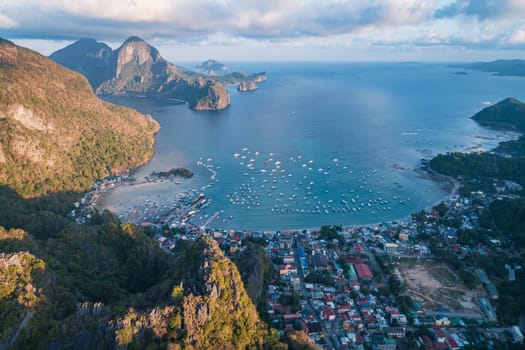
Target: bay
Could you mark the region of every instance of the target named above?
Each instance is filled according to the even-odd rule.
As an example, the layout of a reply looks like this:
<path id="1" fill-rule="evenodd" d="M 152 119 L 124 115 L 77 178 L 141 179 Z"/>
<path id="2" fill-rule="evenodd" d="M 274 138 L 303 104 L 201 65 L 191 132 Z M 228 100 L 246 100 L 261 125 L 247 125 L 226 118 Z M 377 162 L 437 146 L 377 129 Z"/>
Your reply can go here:
<path id="1" fill-rule="evenodd" d="M 266 71 L 268 78 L 255 92 L 241 93 L 231 88 L 231 106 L 224 111 L 202 112 L 191 111 L 187 106 L 136 98 L 109 98 L 111 102 L 126 105 L 153 116 L 162 126 L 156 138 L 155 155 L 149 163 L 136 171 L 138 181 L 153 172 L 181 166 L 195 170 L 196 176 L 179 184 L 167 182 L 138 187 L 120 187 L 106 196 L 102 205 L 118 212 L 125 220 L 128 209 L 140 206 L 147 200 L 170 204 L 180 191 L 194 189 L 194 193 L 204 193 L 213 202 L 193 219 L 196 224 L 203 224 L 216 212 L 218 217 L 207 225 L 211 228 L 258 230 L 270 230 L 318 227 L 325 224 L 360 225 L 395 220 L 432 205 L 448 195 L 447 189 L 417 172 L 423 158 L 428 159 L 440 153 L 455 151 L 473 151 L 494 148 L 499 142 L 518 136 L 514 133 L 491 130 L 480 126 L 469 117 L 488 105 L 510 96 L 523 99 L 523 78 L 494 76 L 486 73 L 470 71 L 466 74 L 455 74 L 457 69 L 441 63 L 239 63 L 230 65 L 248 72 Z"/>

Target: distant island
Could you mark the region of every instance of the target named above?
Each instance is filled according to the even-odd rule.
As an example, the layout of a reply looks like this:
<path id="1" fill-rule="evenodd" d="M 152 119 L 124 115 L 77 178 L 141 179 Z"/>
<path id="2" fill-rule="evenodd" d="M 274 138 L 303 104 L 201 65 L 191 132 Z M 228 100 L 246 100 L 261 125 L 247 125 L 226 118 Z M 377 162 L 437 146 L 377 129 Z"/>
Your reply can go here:
<path id="1" fill-rule="evenodd" d="M 464 64 L 454 65 L 452 67 L 468 69 L 486 72 L 494 73 L 495 75 L 506 76 L 525 76 L 525 60 L 517 59 L 513 59 L 511 60 L 497 60 L 489 62 L 480 62 Z"/>
<path id="2" fill-rule="evenodd" d="M 226 65 L 213 59 L 208 59 L 195 67 L 206 73 L 210 75 L 217 75 L 223 72 L 229 71 L 230 68 Z"/>

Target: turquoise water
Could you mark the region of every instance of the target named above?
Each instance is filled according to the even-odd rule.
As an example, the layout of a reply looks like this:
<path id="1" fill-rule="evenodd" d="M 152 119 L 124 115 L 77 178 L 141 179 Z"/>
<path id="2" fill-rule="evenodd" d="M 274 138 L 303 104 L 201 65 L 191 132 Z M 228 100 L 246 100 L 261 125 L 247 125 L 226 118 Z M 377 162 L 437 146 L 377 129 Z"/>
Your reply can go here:
<path id="1" fill-rule="evenodd" d="M 178 166 L 188 167 L 196 172 L 198 176 L 180 187 L 194 187 L 212 200 L 212 204 L 199 214 L 201 222 L 218 211 L 220 216 L 207 227 L 239 229 L 269 230 L 312 227 L 328 224 L 346 225 L 376 223 L 405 217 L 416 211 L 430 206 L 447 195 L 440 185 L 422 177 L 416 172 L 421 160 L 447 151 L 467 151 L 492 148 L 499 142 L 515 135 L 484 128 L 467 118 L 487 105 L 509 96 L 523 99 L 524 78 L 493 76 L 487 73 L 471 72 L 467 75 L 455 75 L 456 69 L 439 64 L 396 63 L 270 63 L 241 65 L 247 72 L 266 71 L 269 79 L 255 92 L 243 93 L 231 89 L 231 106 L 222 112 L 195 112 L 182 105 L 169 105 L 142 99 L 111 99 L 117 103 L 128 105 L 153 116 L 162 125 L 156 140 L 155 155 L 150 163 L 138 170 L 137 177 Z M 128 207 L 139 205 L 152 196 L 166 199 L 178 191 L 177 185 L 160 184 L 146 189 L 124 188 L 111 193 L 106 200 L 108 205 L 119 202 Z M 217 173 L 212 182 L 210 169 Z"/>

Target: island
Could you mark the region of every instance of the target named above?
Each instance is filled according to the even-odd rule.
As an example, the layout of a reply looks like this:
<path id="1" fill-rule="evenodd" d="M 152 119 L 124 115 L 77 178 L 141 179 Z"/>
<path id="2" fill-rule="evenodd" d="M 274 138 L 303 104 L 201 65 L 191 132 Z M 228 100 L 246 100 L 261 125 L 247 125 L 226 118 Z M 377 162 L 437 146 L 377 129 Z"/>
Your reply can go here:
<path id="1" fill-rule="evenodd" d="M 209 59 L 196 66 L 196 68 L 200 69 L 201 71 L 205 72 L 210 75 L 217 75 L 221 73 L 221 72 L 225 72 L 229 70 L 230 68 L 222 63 L 214 59 Z"/>
<path id="2" fill-rule="evenodd" d="M 253 91 L 257 89 L 258 88 L 254 81 L 242 81 L 238 86 L 237 90 L 241 92 Z"/>
<path id="3" fill-rule="evenodd" d="M 180 176 L 181 177 L 186 178 L 190 178 L 194 175 L 192 171 L 188 169 L 180 167 L 178 168 L 172 168 L 168 171 L 154 172 L 150 175 L 153 177 L 164 178 L 171 178 Z"/>
<path id="4" fill-rule="evenodd" d="M 509 59 L 507 60 L 497 60 L 489 62 L 480 62 L 464 64 L 456 65 L 452 67 L 468 69 L 486 72 L 494 73 L 494 75 L 505 76 L 525 76 L 525 60 L 517 59 Z"/>

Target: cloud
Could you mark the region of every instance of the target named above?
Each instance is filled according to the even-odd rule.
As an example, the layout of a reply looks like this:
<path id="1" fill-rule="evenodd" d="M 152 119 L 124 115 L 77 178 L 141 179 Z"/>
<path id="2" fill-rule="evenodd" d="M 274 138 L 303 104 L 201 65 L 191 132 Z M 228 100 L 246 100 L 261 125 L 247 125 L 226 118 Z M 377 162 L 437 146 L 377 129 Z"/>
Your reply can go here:
<path id="1" fill-rule="evenodd" d="M 504 42 L 511 45 L 520 45 L 525 44 L 525 28 L 519 28 L 510 33 L 505 39 L 504 37 Z"/>
<path id="2" fill-rule="evenodd" d="M 118 43 L 132 35 L 137 35 L 157 45 L 168 43 L 175 45 L 190 45 L 196 48 L 209 46 L 250 47 L 261 45 L 298 48 L 315 47 L 341 48 L 350 52 L 353 48 L 374 50 L 379 47 L 395 50 L 408 50 L 415 48 L 446 46 L 455 47 L 490 47 L 494 48 L 515 47 L 523 42 L 525 23 L 525 0 L 274 0 L 85 0 L 81 1 L 61 0 L 0 0 L 0 35 L 12 39 L 32 39 L 75 40 L 82 37 L 90 37 L 107 42 Z"/>
<path id="3" fill-rule="evenodd" d="M 224 0 L 128 0 L 124 1 L 90 0 L 77 1 L 61 0 L 20 0 L 0 3 L 0 11 L 18 23 L 17 29 L 10 32 L 35 37 L 39 33 L 60 38 L 73 37 L 83 31 L 89 35 L 98 27 L 101 33 L 114 38 L 135 33 L 144 37 L 153 36 L 178 37 L 203 35 L 221 32 L 231 35 L 258 38 L 321 36 L 367 30 L 378 27 L 414 24 L 429 18 L 433 13 L 437 5 L 431 5 L 425 0 L 326 0 L 322 1 L 308 0 L 246 0 L 242 1 Z"/>

